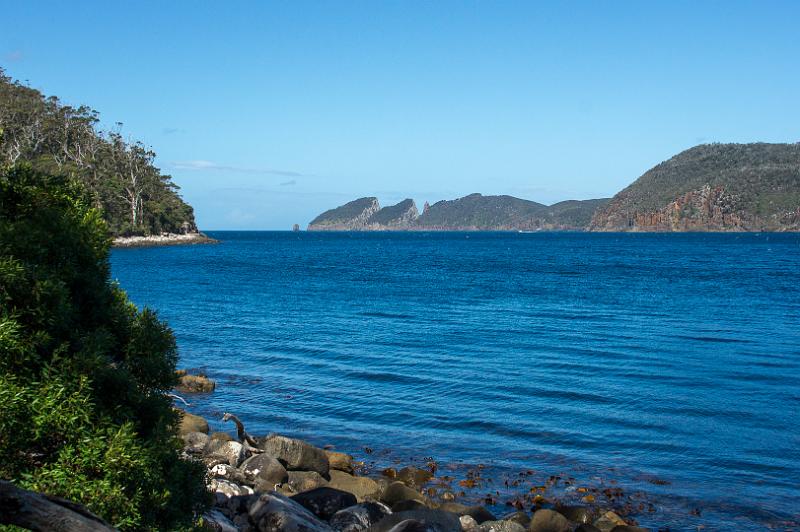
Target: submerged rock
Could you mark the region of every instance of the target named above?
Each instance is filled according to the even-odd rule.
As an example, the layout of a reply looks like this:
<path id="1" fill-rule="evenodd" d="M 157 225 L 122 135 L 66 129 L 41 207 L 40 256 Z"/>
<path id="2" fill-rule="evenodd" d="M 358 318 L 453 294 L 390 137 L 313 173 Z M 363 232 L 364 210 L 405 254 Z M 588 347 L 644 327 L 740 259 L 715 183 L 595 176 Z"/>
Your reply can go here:
<path id="1" fill-rule="evenodd" d="M 215 382 L 211 379 L 203 375 L 192 375 L 184 374 L 179 377 L 179 383 L 175 389 L 182 393 L 209 393 L 214 391 L 215 387 Z"/>
<path id="2" fill-rule="evenodd" d="M 327 521 L 336 513 L 341 510 L 355 505 L 357 501 L 353 494 L 343 491 L 327 487 L 322 487 L 292 496 L 291 499 L 298 503 L 318 517 Z"/>
<path id="3" fill-rule="evenodd" d="M 361 532 L 366 531 L 380 521 L 386 516 L 392 513 L 390 509 L 382 503 L 376 502 L 364 502 L 341 510 L 335 513 L 331 518 L 329 522 L 330 526 L 338 532 Z"/>
<path id="4" fill-rule="evenodd" d="M 431 479 L 433 476 L 430 471 L 409 466 L 410 467 L 405 467 L 396 473 L 395 480 L 402 482 L 411 488 L 420 487 Z"/>
<path id="5" fill-rule="evenodd" d="M 304 441 L 277 435 L 270 435 L 258 441 L 258 447 L 277 459 L 289 470 L 315 471 L 324 477 L 328 477 L 330 468 L 328 458 L 324 451 Z"/>

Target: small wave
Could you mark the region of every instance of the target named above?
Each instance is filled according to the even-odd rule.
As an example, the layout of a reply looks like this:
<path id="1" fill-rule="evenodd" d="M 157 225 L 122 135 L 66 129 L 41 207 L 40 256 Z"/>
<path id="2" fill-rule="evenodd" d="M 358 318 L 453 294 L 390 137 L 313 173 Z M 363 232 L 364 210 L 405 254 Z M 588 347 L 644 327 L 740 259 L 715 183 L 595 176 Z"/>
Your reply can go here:
<path id="1" fill-rule="evenodd" d="M 415 316 L 408 314 L 400 314 L 384 312 L 360 312 L 359 315 L 367 317 L 372 317 L 394 319 L 414 319 Z"/>
<path id="2" fill-rule="evenodd" d="M 752 343 L 748 340 L 744 339 L 727 338 L 708 336 L 699 336 L 677 335 L 670 335 L 669 337 L 678 339 L 702 342 L 711 343 Z"/>

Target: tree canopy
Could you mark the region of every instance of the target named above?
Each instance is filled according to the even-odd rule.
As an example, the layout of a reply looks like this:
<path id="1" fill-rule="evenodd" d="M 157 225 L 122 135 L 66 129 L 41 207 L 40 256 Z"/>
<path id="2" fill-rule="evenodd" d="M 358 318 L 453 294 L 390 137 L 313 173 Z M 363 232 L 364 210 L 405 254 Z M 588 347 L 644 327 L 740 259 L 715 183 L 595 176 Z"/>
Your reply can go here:
<path id="1" fill-rule="evenodd" d="M 154 164 L 155 153 L 141 142 L 123 138 L 120 127 L 111 131 L 100 131 L 98 112 L 84 105 L 76 107 L 64 104 L 55 96 L 47 97 L 37 90 L 13 80 L 0 69 L 0 165 L 11 165 L 23 162 L 29 163 L 36 169 L 50 173 L 71 175 L 81 181 L 94 195 L 94 206 L 99 207 L 112 235 L 155 234 L 163 232 L 179 233 L 196 230 L 192 208 L 182 200 L 170 176 L 162 173 Z"/>

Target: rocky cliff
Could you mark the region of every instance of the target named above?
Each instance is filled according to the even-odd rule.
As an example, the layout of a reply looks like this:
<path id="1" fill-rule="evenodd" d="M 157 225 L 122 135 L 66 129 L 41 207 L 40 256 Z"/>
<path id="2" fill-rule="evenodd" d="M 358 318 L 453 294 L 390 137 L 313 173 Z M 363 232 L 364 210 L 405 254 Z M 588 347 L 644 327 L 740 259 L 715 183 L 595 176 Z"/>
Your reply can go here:
<path id="1" fill-rule="evenodd" d="M 720 144 L 704 145 L 689 149 L 654 167 L 617 195 L 593 216 L 589 229 L 602 231 L 800 231 L 800 144 L 759 144 Z"/>
<path id="2" fill-rule="evenodd" d="M 585 228 L 597 207 L 604 204 L 607 200 L 567 201 L 548 206 L 535 202 L 507 196 L 484 196 L 480 194 L 472 194 L 462 198 L 440 201 L 432 205 L 425 204 L 425 208 L 421 216 L 413 200 L 407 199 L 395 205 L 380 209 L 376 198 L 363 198 L 323 213 L 309 225 L 309 230 L 364 230 L 368 231 L 399 230 L 577 230 Z"/>
<path id="3" fill-rule="evenodd" d="M 395 205 L 382 208 L 371 216 L 367 222 L 367 228 L 374 230 L 398 230 L 407 229 L 413 225 L 419 216 L 418 210 L 415 203 L 412 199 L 406 199 Z"/>
<path id="4" fill-rule="evenodd" d="M 367 225 L 368 220 L 381 209 L 377 198 L 373 197 L 365 197 L 350 202 L 336 208 L 326 211 L 315 218 L 308 226 L 308 230 L 313 231 L 344 231 L 363 230 Z"/>

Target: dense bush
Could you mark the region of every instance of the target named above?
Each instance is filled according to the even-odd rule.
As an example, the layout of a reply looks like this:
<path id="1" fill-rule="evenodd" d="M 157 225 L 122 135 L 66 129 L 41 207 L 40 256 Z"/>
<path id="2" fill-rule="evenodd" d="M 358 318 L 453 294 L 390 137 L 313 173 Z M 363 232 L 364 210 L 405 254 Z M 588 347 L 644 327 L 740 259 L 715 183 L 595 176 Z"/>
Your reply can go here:
<path id="1" fill-rule="evenodd" d="M 169 329 L 150 310 L 139 311 L 109 279 L 107 227 L 82 186 L 73 180 L 45 175 L 25 166 L 0 172 L 0 406 L 0 478 L 9 479 L 23 487 L 71 499 L 84 504 L 117 527 L 125 530 L 172 529 L 191 525 L 193 515 L 203 507 L 206 499 L 202 466 L 179 459 L 180 444 L 174 433 L 178 419 L 165 392 L 175 384 L 176 345 Z"/>

